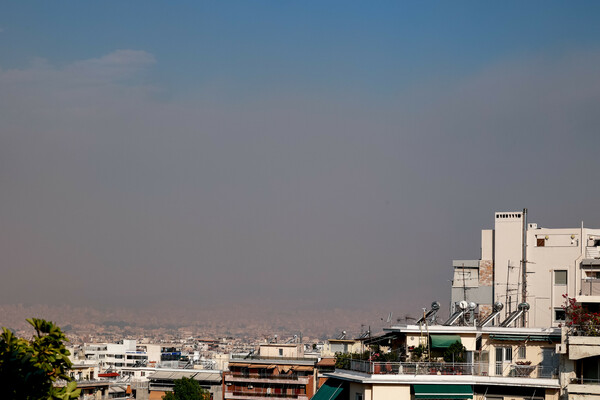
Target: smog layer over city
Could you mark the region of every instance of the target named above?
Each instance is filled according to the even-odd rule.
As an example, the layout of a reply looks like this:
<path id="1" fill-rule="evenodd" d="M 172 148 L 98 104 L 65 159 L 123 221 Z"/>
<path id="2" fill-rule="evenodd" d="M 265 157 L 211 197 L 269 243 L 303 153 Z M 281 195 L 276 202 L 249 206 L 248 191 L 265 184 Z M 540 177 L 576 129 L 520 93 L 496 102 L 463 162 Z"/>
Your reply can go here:
<path id="1" fill-rule="evenodd" d="M 522 329 L 560 328 L 570 317 L 561 296 L 595 296 L 596 229 L 600 229 L 598 163 L 600 143 L 600 2 L 520 2 L 190 1 L 135 1 L 95 2 L 12 2 L 3 4 L 0 23 L 0 324 L 23 336 L 31 335 L 30 317 L 54 321 L 76 347 L 94 343 L 156 343 L 203 339 L 227 342 L 226 356 L 262 343 L 304 343 L 312 352 L 332 338 L 374 337 L 397 325 L 410 326 L 430 310 L 423 323 L 442 324 L 466 303 L 460 324 L 477 326 L 502 301 L 503 311 L 494 327 L 525 303 L 529 308 L 514 318 Z M 538 247 L 557 249 L 542 256 Z M 408 392 L 420 399 L 419 387 Z"/>

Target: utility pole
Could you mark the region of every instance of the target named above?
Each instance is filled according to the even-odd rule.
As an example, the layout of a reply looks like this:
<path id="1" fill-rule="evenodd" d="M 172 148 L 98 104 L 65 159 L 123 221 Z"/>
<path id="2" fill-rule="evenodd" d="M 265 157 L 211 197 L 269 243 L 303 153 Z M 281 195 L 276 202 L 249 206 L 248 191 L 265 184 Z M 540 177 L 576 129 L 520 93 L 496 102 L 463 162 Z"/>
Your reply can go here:
<path id="1" fill-rule="evenodd" d="M 522 301 L 523 303 L 527 302 L 527 208 L 524 208 L 522 218 L 522 270 Z M 526 327 L 526 312 L 523 312 L 522 317 L 522 327 Z"/>

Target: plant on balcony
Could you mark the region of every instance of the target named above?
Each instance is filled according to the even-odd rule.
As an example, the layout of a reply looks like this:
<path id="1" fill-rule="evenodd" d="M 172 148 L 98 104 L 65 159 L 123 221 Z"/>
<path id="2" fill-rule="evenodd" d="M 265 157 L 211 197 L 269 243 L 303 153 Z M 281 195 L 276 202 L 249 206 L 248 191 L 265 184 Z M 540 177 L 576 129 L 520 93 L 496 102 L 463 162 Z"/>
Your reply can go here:
<path id="1" fill-rule="evenodd" d="M 584 336 L 600 336 L 600 313 L 596 312 L 590 312 L 579 304 L 578 305 L 575 298 L 570 298 L 566 294 L 562 296 L 565 300 L 565 304 L 561 307 L 565 310 L 566 324 L 574 334 L 578 334 Z"/>
<path id="2" fill-rule="evenodd" d="M 465 355 L 466 349 L 460 341 L 456 341 L 456 342 L 450 345 L 444 352 L 443 359 L 447 362 L 456 362 L 460 363 L 465 362 Z"/>
<path id="3" fill-rule="evenodd" d="M 424 354 L 426 349 L 424 345 L 419 345 L 412 350 L 411 355 L 411 361 L 416 362 L 418 362 L 422 360 Z"/>

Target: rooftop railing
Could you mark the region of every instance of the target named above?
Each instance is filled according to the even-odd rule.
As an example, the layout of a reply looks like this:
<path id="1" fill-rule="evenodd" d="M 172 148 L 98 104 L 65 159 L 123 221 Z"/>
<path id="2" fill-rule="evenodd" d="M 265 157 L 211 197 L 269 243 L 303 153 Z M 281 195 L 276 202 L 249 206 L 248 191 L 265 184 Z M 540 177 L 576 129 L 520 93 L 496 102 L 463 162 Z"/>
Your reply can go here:
<path id="1" fill-rule="evenodd" d="M 402 375 L 462 375 L 485 376 L 515 377 L 528 378 L 557 378 L 557 367 L 552 366 L 534 365 L 523 365 L 508 363 L 494 363 L 492 370 L 489 363 L 459 363 L 437 362 L 376 362 L 353 360 L 348 360 L 349 362 L 340 369 L 345 369 L 375 375 L 383 374 Z"/>

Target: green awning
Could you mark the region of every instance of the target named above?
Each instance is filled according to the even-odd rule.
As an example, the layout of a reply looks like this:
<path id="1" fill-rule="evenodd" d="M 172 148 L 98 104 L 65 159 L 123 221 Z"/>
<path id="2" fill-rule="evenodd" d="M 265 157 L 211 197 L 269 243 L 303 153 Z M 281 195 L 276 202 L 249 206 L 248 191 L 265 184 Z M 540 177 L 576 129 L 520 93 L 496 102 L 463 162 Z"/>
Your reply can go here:
<path id="1" fill-rule="evenodd" d="M 471 385 L 465 385 L 425 384 L 415 384 L 413 386 L 416 399 L 473 399 L 473 390 Z"/>
<path id="2" fill-rule="evenodd" d="M 535 341 L 542 342 L 557 343 L 561 341 L 560 335 L 546 334 L 548 335 L 518 335 L 496 334 L 490 335 L 490 339 L 494 340 L 503 341 L 518 341 L 522 342 L 529 341 Z"/>
<path id="3" fill-rule="evenodd" d="M 344 390 L 345 386 L 343 381 L 338 380 L 330 378 L 322 385 L 312 398 L 311 400 L 333 400 L 337 398 Z"/>
<path id="4" fill-rule="evenodd" d="M 458 341 L 458 342 L 462 343 L 459 335 L 430 335 L 431 343 L 430 341 L 431 349 L 443 349 L 447 348 L 451 345 Z"/>

